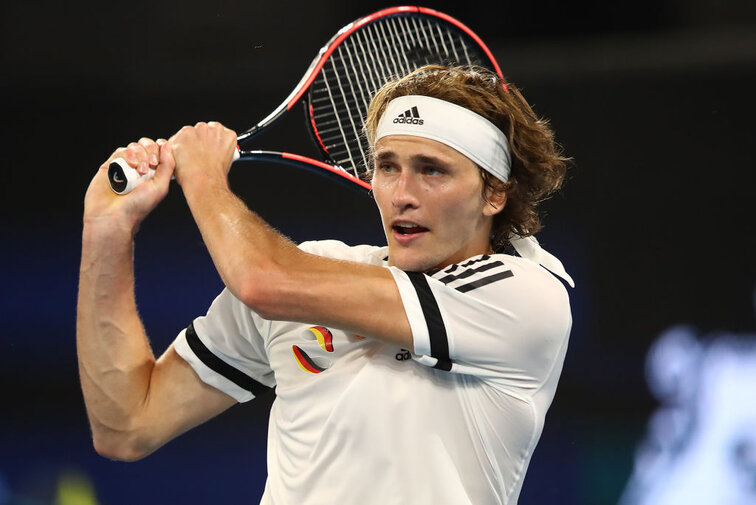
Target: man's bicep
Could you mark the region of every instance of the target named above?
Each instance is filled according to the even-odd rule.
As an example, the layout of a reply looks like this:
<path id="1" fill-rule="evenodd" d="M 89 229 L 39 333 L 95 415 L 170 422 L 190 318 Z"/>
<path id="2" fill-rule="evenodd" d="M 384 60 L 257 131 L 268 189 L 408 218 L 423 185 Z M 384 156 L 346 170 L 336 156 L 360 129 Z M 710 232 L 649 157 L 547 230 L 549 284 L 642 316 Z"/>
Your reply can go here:
<path id="1" fill-rule="evenodd" d="M 274 277 L 261 284 L 260 307 L 253 303 L 251 307 L 269 319 L 292 321 L 329 326 L 360 336 L 373 338 L 407 348 L 411 346 L 412 336 L 399 291 L 390 271 L 381 265 L 387 254 L 387 249 L 373 246 L 351 246 L 335 240 L 304 242 L 298 246 L 302 253 L 275 273 Z"/>
<path id="2" fill-rule="evenodd" d="M 235 404 L 236 400 L 225 393 L 203 382 L 188 363 L 177 352 L 172 344 L 157 361 L 153 370 L 145 410 L 147 414 L 145 426 L 151 427 L 145 441 L 149 447 L 150 453 L 179 435 L 219 414 Z"/>
<path id="3" fill-rule="evenodd" d="M 374 338 L 403 347 L 412 346 L 412 333 L 398 288 L 389 270 L 379 266 L 321 259 L 314 261 L 319 264 L 300 276 L 294 290 L 287 290 L 278 296 L 283 312 L 274 316 L 302 322 L 329 325 L 363 336 Z"/>
<path id="4" fill-rule="evenodd" d="M 258 327 L 265 324 L 226 289 L 213 302 L 206 315 L 195 319 L 186 329 L 182 330 L 168 349 L 156 362 L 151 375 L 149 392 L 144 405 L 144 415 L 140 417 L 140 438 L 149 453 L 184 432 L 208 420 L 238 402 L 245 402 L 271 389 L 276 383 L 264 348 L 263 339 Z"/>

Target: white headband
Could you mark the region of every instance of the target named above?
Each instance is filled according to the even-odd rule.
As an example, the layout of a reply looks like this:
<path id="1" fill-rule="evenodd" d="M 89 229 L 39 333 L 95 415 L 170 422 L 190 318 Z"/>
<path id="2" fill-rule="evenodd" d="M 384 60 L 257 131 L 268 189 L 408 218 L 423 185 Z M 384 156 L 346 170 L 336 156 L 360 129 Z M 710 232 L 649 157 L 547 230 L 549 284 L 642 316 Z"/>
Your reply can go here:
<path id="1" fill-rule="evenodd" d="M 456 150 L 499 179 L 507 182 L 511 169 L 511 160 L 508 141 L 503 132 L 487 119 L 470 110 L 447 101 L 420 95 L 408 95 L 395 98 L 389 102 L 383 115 L 378 123 L 375 141 L 387 135 L 408 135 L 426 138 L 440 142 Z"/>
<path id="2" fill-rule="evenodd" d="M 487 119 L 468 109 L 446 101 L 421 95 L 409 95 L 396 98 L 390 101 L 377 125 L 375 142 L 388 135 L 407 135 L 426 138 L 440 142 L 456 150 L 485 170 L 504 182 L 508 180 L 511 170 L 511 158 L 508 141 L 503 132 Z M 510 242 L 519 255 L 541 265 L 568 282 L 574 288 L 574 282 L 564 268 L 560 260 L 542 248 L 535 237 L 522 237 L 512 234 Z"/>

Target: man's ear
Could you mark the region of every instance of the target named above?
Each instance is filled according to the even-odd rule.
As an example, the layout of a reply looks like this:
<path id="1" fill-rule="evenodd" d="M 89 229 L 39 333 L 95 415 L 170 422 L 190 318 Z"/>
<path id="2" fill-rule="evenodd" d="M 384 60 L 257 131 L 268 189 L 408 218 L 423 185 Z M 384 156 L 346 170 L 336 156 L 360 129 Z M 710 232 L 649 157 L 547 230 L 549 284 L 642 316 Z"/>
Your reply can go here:
<path id="1" fill-rule="evenodd" d="M 506 204 L 507 199 L 507 195 L 503 188 L 490 188 L 487 192 L 486 199 L 487 200 L 483 210 L 484 216 L 493 216 L 503 210 Z"/>

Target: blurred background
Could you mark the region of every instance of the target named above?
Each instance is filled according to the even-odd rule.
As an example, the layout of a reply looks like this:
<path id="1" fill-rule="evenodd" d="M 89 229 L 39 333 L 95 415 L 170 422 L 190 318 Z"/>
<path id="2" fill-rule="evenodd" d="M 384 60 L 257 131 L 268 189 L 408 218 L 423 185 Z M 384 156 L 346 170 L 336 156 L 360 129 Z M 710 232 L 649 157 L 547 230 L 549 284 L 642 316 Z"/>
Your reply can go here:
<path id="1" fill-rule="evenodd" d="M 572 292 L 574 325 L 563 376 L 521 495 L 520 504 L 755 504 L 756 496 L 756 386 L 754 372 L 756 257 L 754 147 L 756 143 L 756 3 L 749 0 L 678 0 L 501 2 L 425 2 L 463 21 L 488 43 L 507 77 L 519 86 L 538 114 L 549 118 L 574 165 L 563 192 L 546 204 L 542 244 L 559 255 L 578 284 Z M 319 48 L 342 25 L 389 4 L 375 2 L 199 1 L 30 2 L 8 1 L 0 7 L 3 170 L 0 263 L 2 278 L 0 373 L 0 504 L 257 503 L 264 485 L 267 412 L 273 395 L 237 407 L 134 464 L 111 462 L 93 453 L 78 381 L 75 350 L 75 312 L 83 195 L 94 171 L 115 148 L 143 136 L 169 136 L 185 124 L 216 119 L 240 132 L 264 117 L 288 95 Z M 155 352 L 159 354 L 194 317 L 202 314 L 222 286 L 177 186 L 142 226 L 136 242 L 137 298 Z M 281 166 L 243 164 L 231 171 L 232 185 L 248 205 L 296 241 L 335 237 L 350 243 L 384 243 L 373 202 L 318 177 Z M 297 113 L 260 139 L 261 147 L 315 155 Z M 660 491 L 660 479 L 690 490 L 695 482 L 708 484 L 707 500 L 675 498 L 675 491 Z M 683 460 L 708 462 L 729 476 L 713 481 L 710 473 L 686 472 Z M 719 391 L 714 377 L 730 377 Z M 722 436 L 703 444 L 715 429 Z"/>

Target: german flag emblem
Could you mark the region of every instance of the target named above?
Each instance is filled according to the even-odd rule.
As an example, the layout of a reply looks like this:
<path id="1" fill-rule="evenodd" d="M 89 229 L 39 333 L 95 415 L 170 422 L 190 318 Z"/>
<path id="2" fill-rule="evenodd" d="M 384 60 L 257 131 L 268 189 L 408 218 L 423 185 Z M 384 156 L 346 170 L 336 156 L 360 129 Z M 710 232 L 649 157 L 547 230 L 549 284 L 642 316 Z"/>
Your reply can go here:
<path id="1" fill-rule="evenodd" d="M 322 326 L 314 326 L 307 329 L 316 336 L 318 342 L 323 349 L 328 352 L 334 352 L 331 332 L 326 328 Z"/>
<path id="2" fill-rule="evenodd" d="M 296 345 L 292 345 L 292 351 L 297 362 L 302 369 L 306 372 L 314 374 L 318 374 L 326 370 L 325 368 L 321 367 L 314 362 L 300 347 Z"/>

